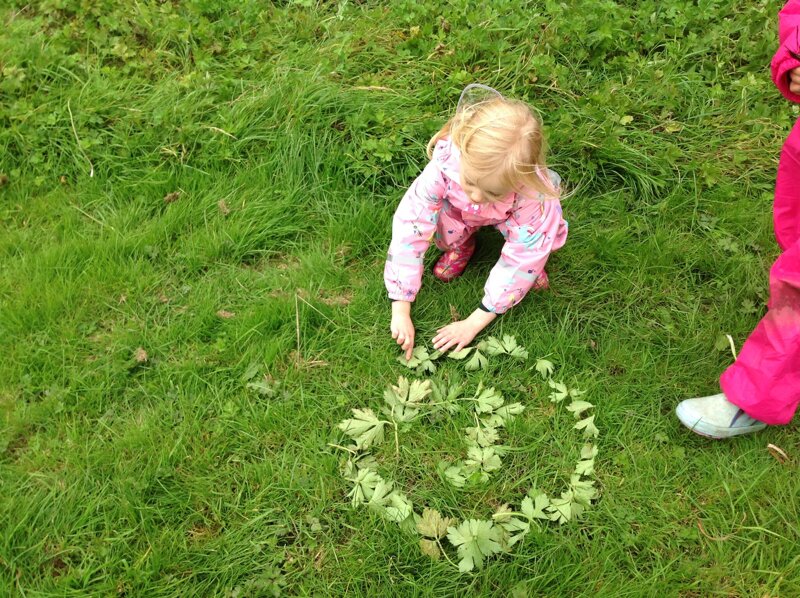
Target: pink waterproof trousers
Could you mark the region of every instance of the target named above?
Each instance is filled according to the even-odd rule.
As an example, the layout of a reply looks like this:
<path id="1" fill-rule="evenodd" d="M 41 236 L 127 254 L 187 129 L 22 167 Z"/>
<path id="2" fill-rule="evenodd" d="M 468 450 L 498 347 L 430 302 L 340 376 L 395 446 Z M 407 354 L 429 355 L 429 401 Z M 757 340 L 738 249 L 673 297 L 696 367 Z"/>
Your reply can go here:
<path id="1" fill-rule="evenodd" d="M 776 237 L 783 252 L 772 266 L 770 273 L 770 297 L 767 313 L 744 344 L 736 362 L 723 373 L 719 382 L 726 397 L 752 417 L 768 424 L 786 424 L 791 420 L 800 401 L 800 120 L 798 120 L 783 147 L 777 175 L 774 205 L 774 221 Z M 780 14 L 780 47 L 772 62 L 773 80 L 785 97 L 799 103 L 800 97 L 789 90 L 789 72 L 800 65 L 800 0 L 793 0 L 786 3 Z"/>
<path id="2" fill-rule="evenodd" d="M 791 420 L 800 400 L 800 241 L 797 237 L 798 214 L 800 205 L 800 120 L 784 146 L 779 166 L 775 197 L 775 231 L 784 231 L 784 240 L 792 243 L 784 245 L 778 236 L 781 248 L 786 250 L 777 259 L 770 271 L 770 297 L 767 313 L 744 344 L 736 362 L 723 373 L 719 382 L 726 397 L 752 417 L 768 424 L 786 424 Z M 780 205 L 794 208 L 783 215 L 786 220 L 780 220 Z"/>

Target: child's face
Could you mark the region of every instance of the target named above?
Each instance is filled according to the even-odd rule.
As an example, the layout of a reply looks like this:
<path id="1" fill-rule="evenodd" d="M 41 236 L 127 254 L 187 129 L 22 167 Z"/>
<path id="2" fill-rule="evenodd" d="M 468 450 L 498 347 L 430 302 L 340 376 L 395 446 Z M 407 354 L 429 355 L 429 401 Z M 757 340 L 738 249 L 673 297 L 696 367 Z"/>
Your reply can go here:
<path id="1" fill-rule="evenodd" d="M 474 177 L 467 168 L 463 168 L 460 175 L 462 188 L 472 203 L 477 204 L 492 203 L 506 198 L 512 191 L 506 184 L 500 175 L 496 174 L 485 175 L 478 177 Z"/>

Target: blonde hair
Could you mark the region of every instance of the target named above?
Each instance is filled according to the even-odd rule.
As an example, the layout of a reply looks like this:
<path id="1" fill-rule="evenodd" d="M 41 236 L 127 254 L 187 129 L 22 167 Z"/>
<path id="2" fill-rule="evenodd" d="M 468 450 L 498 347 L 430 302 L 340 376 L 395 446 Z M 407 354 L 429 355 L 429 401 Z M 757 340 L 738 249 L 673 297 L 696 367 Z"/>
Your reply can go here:
<path id="1" fill-rule="evenodd" d="M 427 150 L 428 158 L 432 157 L 433 149 L 438 141 L 448 136 L 460 151 L 462 164 L 478 178 L 491 174 L 498 174 L 507 187 L 516 191 L 528 188 L 539 192 L 551 200 L 558 195 L 549 182 L 546 167 L 545 151 L 546 145 L 541 124 L 527 104 L 519 101 L 498 97 L 467 106 L 457 112 L 428 143 Z"/>

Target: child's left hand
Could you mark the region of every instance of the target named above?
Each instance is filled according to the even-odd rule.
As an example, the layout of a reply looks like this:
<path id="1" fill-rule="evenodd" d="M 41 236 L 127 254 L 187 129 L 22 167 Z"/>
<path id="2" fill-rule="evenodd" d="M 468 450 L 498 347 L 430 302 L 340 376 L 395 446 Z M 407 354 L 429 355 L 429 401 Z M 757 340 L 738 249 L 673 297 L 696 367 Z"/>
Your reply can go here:
<path id="1" fill-rule="evenodd" d="M 433 343 L 434 349 L 444 352 L 454 348 L 457 352 L 468 346 L 479 332 L 481 332 L 496 316 L 496 314 L 480 310 L 476 310 L 467 319 L 449 324 L 437 330 L 437 334 L 433 339 Z"/>
<path id="2" fill-rule="evenodd" d="M 789 73 L 789 88 L 791 92 L 796 94 L 800 94 L 800 67 L 790 70 Z"/>

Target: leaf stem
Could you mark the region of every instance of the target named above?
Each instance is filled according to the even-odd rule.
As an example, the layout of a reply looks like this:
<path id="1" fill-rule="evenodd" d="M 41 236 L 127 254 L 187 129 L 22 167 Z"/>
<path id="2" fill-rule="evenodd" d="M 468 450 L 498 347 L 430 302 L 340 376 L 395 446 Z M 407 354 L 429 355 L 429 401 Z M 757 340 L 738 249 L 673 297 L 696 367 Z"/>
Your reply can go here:
<path id="1" fill-rule="evenodd" d="M 399 458 L 399 441 L 398 426 L 394 418 L 394 413 L 395 407 L 393 404 L 390 415 L 392 422 L 387 422 L 394 426 L 395 447 L 396 449 L 395 453 L 397 458 Z"/>
<path id="2" fill-rule="evenodd" d="M 450 558 L 447 554 L 441 543 L 439 538 L 436 538 L 435 540 L 441 552 L 449 563 L 458 570 L 458 565 L 455 564 Z"/>

